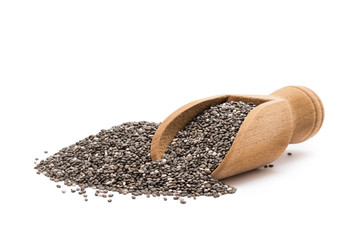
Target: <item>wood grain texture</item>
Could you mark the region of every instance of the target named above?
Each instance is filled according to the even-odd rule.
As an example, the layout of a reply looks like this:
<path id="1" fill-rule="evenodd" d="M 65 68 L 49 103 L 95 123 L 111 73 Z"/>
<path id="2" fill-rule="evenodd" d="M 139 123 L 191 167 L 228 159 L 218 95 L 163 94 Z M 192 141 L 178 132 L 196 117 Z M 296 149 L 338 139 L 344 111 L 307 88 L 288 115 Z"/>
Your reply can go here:
<path id="1" fill-rule="evenodd" d="M 151 146 L 151 156 L 152 160 L 157 160 L 161 158 L 177 133 L 190 121 L 206 109 L 213 105 L 217 105 L 227 101 L 236 101 L 251 102 L 257 105 L 248 115 L 239 130 L 230 149 L 220 164 L 211 174 L 214 179 L 222 179 L 266 165 L 277 159 L 285 150 L 289 143 L 297 143 L 305 141 L 315 135 L 321 127 L 324 117 L 324 109 L 320 98 L 311 90 L 305 87 L 295 86 L 289 86 L 278 90 L 268 96 L 250 95 L 221 95 L 198 100 L 185 105 L 174 112 L 166 119 L 160 125 L 153 138 Z"/>
<path id="2" fill-rule="evenodd" d="M 259 105 L 250 112 L 241 126 L 230 149 L 218 167 L 211 174 L 214 179 L 221 179 L 254 169 L 270 163 L 278 158 L 285 150 L 292 136 L 292 121 L 286 101 L 280 100 L 273 100 Z M 280 117 L 282 121 L 278 121 Z"/>
<path id="3" fill-rule="evenodd" d="M 324 109 L 321 101 L 319 97 L 311 90 L 305 87 L 299 86 L 293 86 L 289 87 L 285 87 L 274 92 L 271 95 L 279 97 L 284 99 L 288 101 L 291 111 L 293 119 L 293 135 L 290 143 L 299 143 L 304 141 L 310 138 L 316 134 L 319 130 L 323 122 L 324 116 Z"/>

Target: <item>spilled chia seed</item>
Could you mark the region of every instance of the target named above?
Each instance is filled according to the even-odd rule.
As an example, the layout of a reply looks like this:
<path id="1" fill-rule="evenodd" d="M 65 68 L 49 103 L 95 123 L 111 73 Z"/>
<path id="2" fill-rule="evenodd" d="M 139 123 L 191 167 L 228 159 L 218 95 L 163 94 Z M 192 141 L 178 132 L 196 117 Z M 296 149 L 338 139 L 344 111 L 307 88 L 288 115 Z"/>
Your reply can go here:
<path id="1" fill-rule="evenodd" d="M 101 130 L 98 134 L 90 136 L 67 147 L 39 162 L 35 167 L 38 174 L 42 173 L 55 182 L 63 182 L 68 186 L 72 186 L 71 193 L 77 192 L 85 197 L 84 201 L 88 201 L 88 197 L 85 193 L 88 188 L 96 189 L 95 196 L 106 198 L 113 197 L 114 191 L 123 194 L 131 194 L 134 200 L 138 196 L 143 195 L 157 197 L 161 195 L 166 202 L 166 196 L 172 196 L 183 204 L 187 203 L 182 197 L 212 196 L 216 198 L 222 195 L 235 193 L 236 188 L 214 179 L 209 175 L 219 165 L 230 148 L 237 133 L 246 116 L 256 106 L 251 103 L 235 102 L 231 101 L 211 107 L 203 112 L 186 125 L 184 129 L 180 130 L 168 148 L 161 160 L 152 161 L 150 155 L 150 147 L 153 136 L 159 124 L 145 121 L 137 122 L 128 122 L 111 128 L 107 130 Z"/>

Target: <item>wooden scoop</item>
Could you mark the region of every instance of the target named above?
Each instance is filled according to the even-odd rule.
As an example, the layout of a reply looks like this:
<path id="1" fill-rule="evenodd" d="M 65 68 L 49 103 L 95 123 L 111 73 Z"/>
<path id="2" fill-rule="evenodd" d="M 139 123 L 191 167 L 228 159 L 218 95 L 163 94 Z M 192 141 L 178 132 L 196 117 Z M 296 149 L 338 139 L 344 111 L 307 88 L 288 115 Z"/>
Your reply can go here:
<path id="1" fill-rule="evenodd" d="M 299 86 L 289 86 L 279 89 L 268 96 L 254 95 L 221 95 L 194 101 L 183 106 L 174 112 L 163 121 L 158 128 L 153 138 L 151 146 L 151 157 L 153 161 L 161 159 L 166 150 L 179 131 L 184 128 L 189 121 L 211 106 L 231 101 L 242 101 L 246 103 L 252 102 L 257 106 L 249 113 L 239 129 L 231 147 L 220 164 L 210 175 L 216 179 L 222 179 L 266 165 L 277 159 L 285 150 L 289 143 L 300 143 L 314 136 L 319 130 L 323 122 L 324 116 L 324 109 L 320 98 L 311 90 L 305 87 Z"/>

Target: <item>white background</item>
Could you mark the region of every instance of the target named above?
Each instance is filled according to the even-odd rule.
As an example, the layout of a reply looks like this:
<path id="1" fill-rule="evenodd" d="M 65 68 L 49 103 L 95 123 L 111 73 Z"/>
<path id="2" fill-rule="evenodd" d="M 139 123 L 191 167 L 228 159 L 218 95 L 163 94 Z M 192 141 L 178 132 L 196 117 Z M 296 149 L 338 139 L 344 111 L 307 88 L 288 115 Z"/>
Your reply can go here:
<path id="1" fill-rule="evenodd" d="M 360 206 L 359 187 L 359 116 L 358 83 L 360 79 L 360 1 L 337 0 L 269 1 L 168 1 L 78 1 L 74 0 L 50 1 L 32 1 L 0 0 L 0 104 L 1 108 L 0 229 L 0 239 L 244 239 L 359 239 Z M 315 137 L 303 143 L 288 147 L 293 156 L 284 155 L 276 161 L 274 169 L 261 169 L 226 180 L 238 188 L 236 194 L 217 198 L 200 198 L 185 205 L 156 198 L 131 200 L 129 196 L 117 196 L 111 204 L 102 199 L 92 197 L 87 203 L 78 195 L 69 193 L 63 194 L 46 177 L 35 174 L 33 161 L 35 157 L 45 158 L 44 149 L 52 154 L 60 149 L 101 130 L 128 121 L 146 120 L 159 122 L 180 106 L 193 100 L 222 93 L 241 94 L 268 94 L 286 85 L 303 85 L 312 89 L 322 98 L 325 108 L 325 119 L 322 129 Z"/>

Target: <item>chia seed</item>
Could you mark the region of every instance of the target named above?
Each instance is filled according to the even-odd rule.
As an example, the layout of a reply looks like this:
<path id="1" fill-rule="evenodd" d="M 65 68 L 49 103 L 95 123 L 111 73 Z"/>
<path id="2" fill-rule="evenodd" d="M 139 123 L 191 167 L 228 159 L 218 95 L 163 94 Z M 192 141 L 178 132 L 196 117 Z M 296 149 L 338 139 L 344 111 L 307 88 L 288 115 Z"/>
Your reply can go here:
<path id="1" fill-rule="evenodd" d="M 212 196 L 216 198 L 226 194 L 233 194 L 237 189 L 220 181 L 213 179 L 210 174 L 221 162 L 230 148 L 240 127 L 248 113 L 256 106 L 251 103 L 235 102 L 231 101 L 211 107 L 200 114 L 191 121 L 176 135 L 160 161 L 152 161 L 150 157 L 151 140 L 159 124 L 151 122 L 128 122 L 111 128 L 107 130 L 101 130 L 98 134 L 89 136 L 63 149 L 36 165 L 35 169 L 54 181 L 61 182 L 68 186 L 78 186 L 79 195 L 86 193 L 85 189 L 90 188 L 98 189 L 95 194 L 107 198 L 106 194 L 100 195 L 99 190 L 103 193 L 110 191 L 125 194 L 131 193 L 134 200 L 138 195 L 155 196 L 174 196 L 174 200 L 183 197 Z M 180 203 L 185 204 L 185 200 L 181 198 Z M 114 194 L 109 194 L 110 198 Z"/>

